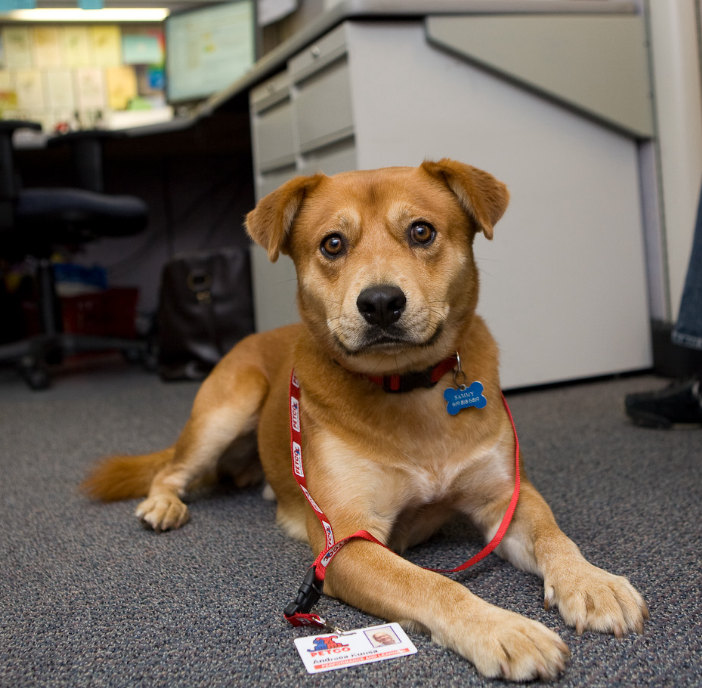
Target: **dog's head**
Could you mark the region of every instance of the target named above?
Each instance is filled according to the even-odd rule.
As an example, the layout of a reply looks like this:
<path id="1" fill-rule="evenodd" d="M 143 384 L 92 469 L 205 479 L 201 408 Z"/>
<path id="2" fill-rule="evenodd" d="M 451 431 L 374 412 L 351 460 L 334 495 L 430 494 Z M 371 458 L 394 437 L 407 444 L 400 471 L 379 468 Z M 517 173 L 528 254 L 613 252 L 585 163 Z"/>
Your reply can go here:
<path id="1" fill-rule="evenodd" d="M 280 252 L 291 255 L 298 275 L 298 304 L 303 321 L 334 358 L 353 371 L 375 374 L 398 373 L 431 365 L 454 351 L 461 332 L 466 328 L 477 304 L 478 280 L 471 247 L 477 231 L 492 239 L 494 226 L 506 209 L 508 198 L 506 186 L 484 171 L 444 158 L 438 162 L 426 162 L 417 168 L 392 168 L 344 173 L 330 177 L 318 175 L 294 178 L 261 200 L 247 216 L 246 226 L 253 239 L 267 250 L 270 259 L 275 261 Z"/>

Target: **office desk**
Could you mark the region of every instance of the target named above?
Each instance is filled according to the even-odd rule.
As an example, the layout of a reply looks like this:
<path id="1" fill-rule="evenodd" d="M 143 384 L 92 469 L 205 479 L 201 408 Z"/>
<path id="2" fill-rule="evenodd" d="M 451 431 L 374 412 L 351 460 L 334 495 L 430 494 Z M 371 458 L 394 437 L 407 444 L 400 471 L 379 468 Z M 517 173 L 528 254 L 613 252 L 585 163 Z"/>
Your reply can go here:
<path id="1" fill-rule="evenodd" d="M 518 387 L 643 368 L 651 365 L 637 142 L 652 134 L 642 18 L 635 15 L 632 2 L 458 2 L 404 3 L 401 10 L 373 1 L 343 3 L 296 38 L 264 59 L 251 74 L 202 108 L 219 108 L 234 92 L 249 91 L 257 198 L 297 174 L 420 163 L 425 158 L 453 157 L 489 171 L 508 184 L 513 199 L 492 243 L 476 238 L 476 254 L 482 273 L 480 309 L 501 345 L 504 386 Z M 261 250 L 253 251 L 255 304 L 258 327 L 264 329 L 297 319 L 293 290 L 294 270 L 287 257 L 272 267 Z M 538 74 L 519 56 L 542 46 L 545 25 L 559 69 L 548 75 Z M 572 84 L 597 90 L 612 82 L 613 100 L 634 103 L 634 109 L 602 110 L 602 98 L 571 91 Z M 477 37 L 489 33 L 494 43 L 511 46 L 504 63 L 484 45 L 472 54 Z M 612 29 L 618 37 L 615 55 L 586 42 L 603 35 L 611 45 Z M 572 83 L 553 84 L 565 69 Z"/>

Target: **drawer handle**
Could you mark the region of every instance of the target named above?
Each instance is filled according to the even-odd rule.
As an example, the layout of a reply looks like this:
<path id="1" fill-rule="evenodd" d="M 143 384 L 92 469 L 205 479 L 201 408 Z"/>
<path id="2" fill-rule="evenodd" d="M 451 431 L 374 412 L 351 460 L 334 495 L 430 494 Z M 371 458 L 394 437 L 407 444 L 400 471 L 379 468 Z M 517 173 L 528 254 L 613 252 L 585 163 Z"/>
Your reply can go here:
<path id="1" fill-rule="evenodd" d="M 319 46 L 315 46 L 313 47 L 312 47 L 310 52 L 311 52 L 312 57 L 316 59 L 320 57 L 321 53 Z"/>

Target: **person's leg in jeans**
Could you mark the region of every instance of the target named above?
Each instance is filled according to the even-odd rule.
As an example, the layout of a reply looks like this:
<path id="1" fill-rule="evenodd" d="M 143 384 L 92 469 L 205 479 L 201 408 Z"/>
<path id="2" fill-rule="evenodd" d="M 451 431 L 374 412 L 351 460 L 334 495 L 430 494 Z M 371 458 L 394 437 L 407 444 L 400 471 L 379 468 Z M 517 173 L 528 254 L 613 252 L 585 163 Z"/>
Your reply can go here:
<path id="1" fill-rule="evenodd" d="M 667 428 L 678 423 L 702 423 L 702 371 L 698 371 L 690 380 L 672 385 L 661 391 L 627 395 L 625 402 L 627 414 L 636 424 L 648 427 Z M 702 191 L 698 206 L 692 250 L 688 267 L 678 318 L 672 333 L 672 341 L 678 345 L 702 351 Z"/>

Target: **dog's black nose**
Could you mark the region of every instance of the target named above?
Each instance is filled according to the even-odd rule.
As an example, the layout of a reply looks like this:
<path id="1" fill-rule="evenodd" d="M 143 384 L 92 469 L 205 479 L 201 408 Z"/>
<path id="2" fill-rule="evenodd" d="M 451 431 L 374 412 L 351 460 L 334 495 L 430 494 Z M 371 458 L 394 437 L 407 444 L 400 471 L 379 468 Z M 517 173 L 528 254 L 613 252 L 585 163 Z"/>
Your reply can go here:
<path id="1" fill-rule="evenodd" d="M 364 289 L 357 298 L 357 308 L 369 324 L 386 327 L 398 321 L 401 316 L 406 304 L 406 296 L 400 288 L 390 285 L 380 285 Z"/>

